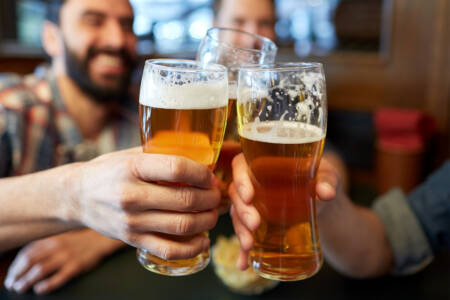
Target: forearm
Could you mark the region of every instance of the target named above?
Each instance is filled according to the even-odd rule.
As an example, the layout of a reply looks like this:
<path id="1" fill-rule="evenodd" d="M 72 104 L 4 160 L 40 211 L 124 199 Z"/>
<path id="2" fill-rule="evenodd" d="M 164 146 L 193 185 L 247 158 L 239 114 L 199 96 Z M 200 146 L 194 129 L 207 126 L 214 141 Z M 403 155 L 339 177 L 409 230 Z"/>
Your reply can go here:
<path id="1" fill-rule="evenodd" d="M 330 207 L 322 211 L 318 221 L 320 238 L 325 257 L 330 264 L 339 271 L 349 276 L 361 278 L 379 276 L 387 273 L 391 269 L 393 262 L 393 256 L 392 251 L 385 235 L 385 230 L 379 218 L 369 209 L 355 205 L 343 194 L 339 198 L 328 204 Z"/>
<path id="2" fill-rule="evenodd" d="M 1 192 L 0 204 L 2 208 L 0 211 L 0 251 L 10 249 L 32 240 L 78 227 L 79 225 L 73 213 L 74 209 L 69 204 L 71 203 L 69 190 L 71 169 L 74 165 L 69 165 L 27 175 L 0 179 L 0 194 Z"/>
<path id="3" fill-rule="evenodd" d="M 40 221 L 34 222 L 17 223 L 6 225 L 0 225 L 0 253 L 12 249 L 19 247 L 31 241 L 47 237 L 48 236 L 64 232 L 70 230 L 74 228 L 74 224 L 58 221 Z"/>

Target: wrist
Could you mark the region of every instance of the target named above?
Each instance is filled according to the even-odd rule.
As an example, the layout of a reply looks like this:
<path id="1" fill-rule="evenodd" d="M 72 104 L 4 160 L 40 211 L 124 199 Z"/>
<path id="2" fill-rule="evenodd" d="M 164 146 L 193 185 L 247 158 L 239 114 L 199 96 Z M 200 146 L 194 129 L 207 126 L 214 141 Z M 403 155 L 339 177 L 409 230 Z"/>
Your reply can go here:
<path id="1" fill-rule="evenodd" d="M 54 194 L 61 195 L 61 198 L 57 199 L 59 206 L 58 215 L 57 217 L 63 221 L 73 223 L 80 227 L 83 225 L 81 212 L 80 205 L 80 186 L 79 179 L 80 177 L 79 172 L 81 163 L 72 163 L 59 168 L 60 173 L 57 180 L 58 183 L 57 186 L 58 191 Z"/>

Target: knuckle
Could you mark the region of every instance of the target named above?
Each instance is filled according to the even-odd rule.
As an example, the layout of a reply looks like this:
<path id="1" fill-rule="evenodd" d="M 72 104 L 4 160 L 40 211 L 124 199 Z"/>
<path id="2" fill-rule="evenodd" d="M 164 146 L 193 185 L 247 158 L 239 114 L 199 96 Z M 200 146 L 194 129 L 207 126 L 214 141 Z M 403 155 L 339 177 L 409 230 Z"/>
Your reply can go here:
<path id="1" fill-rule="evenodd" d="M 123 216 L 123 224 L 126 231 L 132 233 L 132 232 L 136 232 L 139 228 L 139 224 L 137 219 L 135 216 L 126 214 L 126 215 Z"/>
<path id="2" fill-rule="evenodd" d="M 178 157 L 167 157 L 168 161 L 167 161 L 169 169 L 173 179 L 179 179 L 183 178 L 186 172 L 186 161 Z"/>
<path id="3" fill-rule="evenodd" d="M 137 204 L 136 197 L 134 197 L 134 194 L 132 189 L 130 189 L 128 185 L 125 184 L 118 187 L 119 205 L 119 206 L 122 210 L 127 211 L 133 209 Z"/>
<path id="4" fill-rule="evenodd" d="M 129 232 L 125 232 L 121 235 L 123 236 L 123 240 L 127 243 L 133 246 L 137 247 L 141 246 L 141 240 L 139 235 L 135 233 Z"/>
<path id="5" fill-rule="evenodd" d="M 176 252 L 172 246 L 168 245 L 162 245 L 156 248 L 156 255 L 165 260 L 170 260 L 176 258 Z"/>
<path id="6" fill-rule="evenodd" d="M 182 215 L 177 217 L 176 226 L 175 230 L 177 234 L 183 235 L 188 234 L 192 232 L 195 226 L 194 218 L 192 216 L 188 215 Z"/>
<path id="7" fill-rule="evenodd" d="M 185 210 L 190 211 L 194 209 L 195 203 L 195 196 L 193 191 L 189 188 L 180 188 L 178 191 L 178 199 L 182 206 Z"/>

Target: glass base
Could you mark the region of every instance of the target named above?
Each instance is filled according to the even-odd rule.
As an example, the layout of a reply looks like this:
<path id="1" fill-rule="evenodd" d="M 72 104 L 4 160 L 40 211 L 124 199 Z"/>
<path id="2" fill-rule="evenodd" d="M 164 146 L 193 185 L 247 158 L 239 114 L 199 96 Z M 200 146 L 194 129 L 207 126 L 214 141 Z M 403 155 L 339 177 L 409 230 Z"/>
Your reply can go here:
<path id="1" fill-rule="evenodd" d="M 169 276 L 181 276 L 193 274 L 198 272 L 202 270 L 209 264 L 210 258 L 209 250 L 202 253 L 195 257 L 190 259 L 172 260 L 164 260 L 158 257 L 151 254 L 146 250 L 142 249 L 137 249 L 137 258 L 141 265 L 148 270 L 158 274 Z"/>
<path id="2" fill-rule="evenodd" d="M 267 279 L 281 281 L 297 281 L 306 279 L 311 277 L 315 275 L 320 269 L 322 265 L 322 261 L 321 257 L 309 262 L 305 264 L 305 260 L 297 257 L 286 258 L 280 259 L 280 256 L 278 262 L 273 261 L 273 259 L 267 260 L 256 259 L 253 257 L 250 258 L 250 263 L 253 268 L 254 272 L 260 276 Z M 303 265 L 299 267 L 299 261 L 301 261 Z M 279 261 L 283 261 L 282 265 Z"/>

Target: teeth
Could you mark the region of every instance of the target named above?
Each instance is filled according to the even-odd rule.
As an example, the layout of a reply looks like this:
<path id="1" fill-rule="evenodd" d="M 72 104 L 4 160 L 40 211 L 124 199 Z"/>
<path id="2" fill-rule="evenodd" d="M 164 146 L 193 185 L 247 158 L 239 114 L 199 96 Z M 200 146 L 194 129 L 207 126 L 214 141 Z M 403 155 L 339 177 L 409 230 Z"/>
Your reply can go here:
<path id="1" fill-rule="evenodd" d="M 121 66 L 122 62 L 121 59 L 116 56 L 109 55 L 105 54 L 101 54 L 97 57 L 97 61 L 101 64 L 110 67 L 117 67 Z"/>

